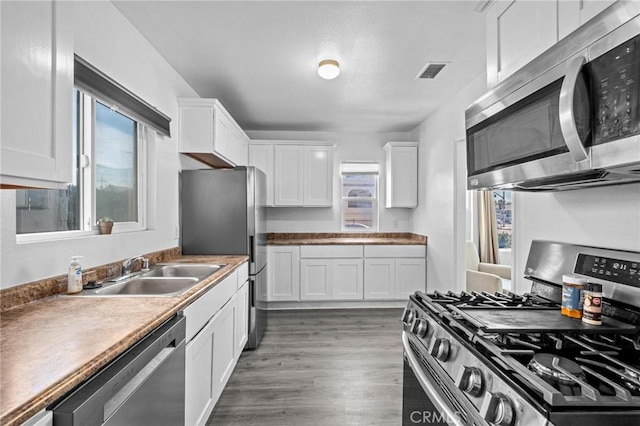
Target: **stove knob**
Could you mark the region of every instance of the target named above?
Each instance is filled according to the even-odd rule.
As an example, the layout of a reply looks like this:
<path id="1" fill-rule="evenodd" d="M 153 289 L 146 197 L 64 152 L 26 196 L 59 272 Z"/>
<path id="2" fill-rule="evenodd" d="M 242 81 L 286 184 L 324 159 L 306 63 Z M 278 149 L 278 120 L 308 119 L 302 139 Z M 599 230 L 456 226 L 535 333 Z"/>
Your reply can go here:
<path id="1" fill-rule="evenodd" d="M 460 372 L 456 380 L 456 384 L 458 388 L 468 393 L 473 396 L 480 396 L 482 393 L 484 383 L 482 373 L 480 369 L 476 367 L 472 367 L 464 366 Z"/>
<path id="2" fill-rule="evenodd" d="M 495 393 L 487 392 L 487 395 L 484 400 L 480 411 L 481 415 L 491 424 L 497 426 L 510 426 L 514 424 L 515 416 L 515 412 L 511 401 L 504 395 L 500 393 Z"/>
<path id="3" fill-rule="evenodd" d="M 428 324 L 426 320 L 418 318 L 415 318 L 411 327 L 411 331 L 417 336 L 422 338 L 426 336 L 428 329 Z"/>
<path id="4" fill-rule="evenodd" d="M 434 342 L 434 344 L 431 350 L 431 355 L 437 359 L 443 362 L 447 361 L 450 353 L 450 343 L 448 339 L 442 338 L 437 338 Z"/>
<path id="5" fill-rule="evenodd" d="M 415 317 L 416 313 L 415 310 L 409 309 L 410 308 L 405 308 L 405 309 L 402 316 L 402 321 L 407 325 L 411 325 L 412 322 Z"/>

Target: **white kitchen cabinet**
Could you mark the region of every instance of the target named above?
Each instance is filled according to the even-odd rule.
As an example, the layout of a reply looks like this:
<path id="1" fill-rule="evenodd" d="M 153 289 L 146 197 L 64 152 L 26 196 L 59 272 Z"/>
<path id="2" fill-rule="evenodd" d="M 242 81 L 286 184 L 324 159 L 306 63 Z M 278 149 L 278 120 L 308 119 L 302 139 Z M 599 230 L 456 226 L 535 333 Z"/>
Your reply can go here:
<path id="1" fill-rule="evenodd" d="M 304 147 L 292 145 L 277 145 L 274 147 L 275 163 L 274 186 L 274 206 L 302 206 L 304 201 Z"/>
<path id="2" fill-rule="evenodd" d="M 185 98 L 179 98 L 179 152 L 189 156 L 213 167 L 229 167 L 248 164 L 248 137 L 223 106 L 217 99 Z"/>
<path id="3" fill-rule="evenodd" d="M 298 301 L 300 298 L 300 246 L 269 246 L 268 249 L 268 301 Z"/>
<path id="4" fill-rule="evenodd" d="M 374 300 L 379 299 L 394 299 L 395 295 L 395 260 L 382 258 L 364 258 L 364 274 L 365 278 L 364 289 L 364 299 Z"/>
<path id="5" fill-rule="evenodd" d="M 333 203 L 333 147 L 329 145 L 305 145 L 274 143 L 274 179 L 273 184 L 274 206 L 291 206 L 330 207 Z"/>
<path id="6" fill-rule="evenodd" d="M 300 287 L 301 285 L 300 296 L 301 300 L 332 300 L 332 263 L 331 259 L 301 259 L 300 264 Z"/>
<path id="7" fill-rule="evenodd" d="M 395 259 L 395 289 L 394 293 L 396 299 L 406 299 L 416 291 L 426 291 L 426 259 L 422 258 L 403 258 L 399 259 Z"/>
<path id="8" fill-rule="evenodd" d="M 305 146 L 304 189 L 303 206 L 332 206 L 333 202 L 333 148 L 329 146 Z"/>
<path id="9" fill-rule="evenodd" d="M 251 166 L 255 166 L 264 172 L 266 176 L 266 205 L 271 207 L 274 206 L 274 175 L 275 171 L 274 160 L 274 145 L 270 144 L 251 144 L 249 147 L 249 155 L 248 164 Z"/>
<path id="10" fill-rule="evenodd" d="M 21 426 L 53 426 L 53 412 L 49 411 L 43 410 L 26 421 Z"/>
<path id="11" fill-rule="evenodd" d="M 557 42 L 558 26 L 557 1 L 543 1 L 509 0 L 507 1 L 498 1 L 487 11 L 487 72 L 488 86 L 491 87 L 503 80 Z"/>
<path id="12" fill-rule="evenodd" d="M 214 339 L 214 324 L 211 320 L 186 347 L 185 408 L 185 425 L 200 425 L 205 423 L 215 404 L 213 381 L 213 372 L 212 367 Z"/>
<path id="13" fill-rule="evenodd" d="M 598 14 L 611 5 L 617 0 L 562 0 L 558 2 L 558 35 L 560 40 L 588 21 L 593 18 Z"/>
<path id="14" fill-rule="evenodd" d="M 385 177 L 386 175 L 385 204 L 386 208 L 400 207 L 405 208 L 415 208 L 418 204 L 418 142 L 390 142 L 384 145 L 385 155 Z"/>
<path id="15" fill-rule="evenodd" d="M 1 60 L 1 122 L 0 185 L 5 188 L 14 187 L 63 188 L 72 181 L 73 169 L 72 103 L 73 99 L 73 2 L 59 1 L 42 1 L 38 2 L 0 2 Z"/>
<path id="16" fill-rule="evenodd" d="M 215 402 L 218 399 L 230 377 L 236 364 L 234 339 L 235 335 L 236 299 L 236 295 L 231 301 L 220 310 L 213 319 L 213 363 L 212 367 L 213 381 L 213 395 Z"/>
<path id="17" fill-rule="evenodd" d="M 426 291 L 426 246 L 420 245 L 372 245 L 364 247 L 365 265 L 364 277 L 365 275 L 364 299 L 405 299 L 417 290 Z"/>
<path id="18" fill-rule="evenodd" d="M 235 347 L 235 351 L 234 355 L 237 361 L 245 347 L 248 339 L 248 319 L 249 297 L 249 284 L 246 280 L 241 286 L 236 296 L 236 312 L 235 335 L 234 341 Z"/>
<path id="19" fill-rule="evenodd" d="M 362 258 L 339 258 L 331 260 L 331 292 L 333 300 L 362 300 L 364 288 L 364 264 Z"/>

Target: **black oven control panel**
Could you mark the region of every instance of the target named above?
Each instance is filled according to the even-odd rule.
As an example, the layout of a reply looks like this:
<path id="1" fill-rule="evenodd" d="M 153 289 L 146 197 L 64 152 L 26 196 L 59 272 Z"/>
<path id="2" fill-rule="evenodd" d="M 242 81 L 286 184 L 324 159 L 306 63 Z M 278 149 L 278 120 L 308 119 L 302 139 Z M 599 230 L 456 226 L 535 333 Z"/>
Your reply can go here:
<path id="1" fill-rule="evenodd" d="M 628 285 L 640 288 L 640 262 L 636 262 L 584 254 L 578 254 L 575 270 L 576 273 L 604 280 Z"/>
<path id="2" fill-rule="evenodd" d="M 595 133 L 593 139 L 594 144 L 606 143 L 612 140 L 625 138 L 640 133 L 640 36 L 635 37 L 590 62 L 588 66 L 590 72 L 593 101 L 593 120 Z"/>

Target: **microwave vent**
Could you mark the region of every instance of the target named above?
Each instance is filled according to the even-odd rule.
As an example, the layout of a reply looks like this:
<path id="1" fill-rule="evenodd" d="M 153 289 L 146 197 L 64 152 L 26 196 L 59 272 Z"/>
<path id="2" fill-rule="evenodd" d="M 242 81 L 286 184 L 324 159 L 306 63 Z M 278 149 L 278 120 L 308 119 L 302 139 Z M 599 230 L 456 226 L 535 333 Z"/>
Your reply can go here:
<path id="1" fill-rule="evenodd" d="M 420 72 L 416 78 L 417 79 L 434 79 L 437 75 L 447 64 L 447 62 L 428 62 L 425 66 Z"/>

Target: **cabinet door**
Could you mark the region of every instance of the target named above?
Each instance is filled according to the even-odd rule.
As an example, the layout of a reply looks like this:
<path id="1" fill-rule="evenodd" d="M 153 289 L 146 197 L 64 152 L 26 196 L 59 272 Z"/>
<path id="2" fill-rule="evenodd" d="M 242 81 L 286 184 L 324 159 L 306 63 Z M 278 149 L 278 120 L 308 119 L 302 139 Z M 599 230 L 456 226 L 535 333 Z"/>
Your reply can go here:
<path id="1" fill-rule="evenodd" d="M 557 42 L 557 6 L 556 1 L 539 1 L 513 0 L 496 2 L 487 13 L 487 63 L 488 83 L 490 88 L 507 77 Z"/>
<path id="2" fill-rule="evenodd" d="M 333 164 L 332 147 L 328 146 L 305 146 L 304 187 L 304 206 L 332 206 L 333 202 Z"/>
<path id="3" fill-rule="evenodd" d="M 1 125 L 0 185 L 31 186 L 45 188 L 63 188 L 72 181 L 73 167 L 72 159 L 73 147 L 72 125 L 73 79 L 73 3 L 64 1 L 4 2 L 0 3 L 1 77 Z"/>
<path id="4" fill-rule="evenodd" d="M 238 291 L 236 298 L 236 319 L 234 344 L 236 349 L 234 355 L 237 361 L 246 345 L 248 337 L 248 316 L 249 300 L 248 283 L 246 280 Z"/>
<path id="5" fill-rule="evenodd" d="M 563 38 L 594 17 L 612 4 L 617 0 L 560 0 L 558 3 L 558 31 L 559 39 Z"/>
<path id="6" fill-rule="evenodd" d="M 425 292 L 426 289 L 426 259 L 406 258 L 395 260 L 395 281 L 396 285 L 395 290 L 395 295 L 397 299 L 405 299 L 418 290 Z"/>
<path id="7" fill-rule="evenodd" d="M 266 185 L 266 202 L 267 206 L 274 206 L 274 145 L 264 145 L 249 145 L 249 165 L 254 166 L 262 170 L 266 175 L 267 180 Z"/>
<path id="8" fill-rule="evenodd" d="M 363 300 L 363 274 L 364 272 L 363 259 L 333 259 L 331 264 L 332 268 L 331 274 L 332 278 L 332 296 L 333 300 Z"/>
<path id="9" fill-rule="evenodd" d="M 300 270 L 299 266 L 300 254 L 300 248 L 297 246 L 268 246 L 268 253 L 269 257 L 268 262 L 268 301 L 298 301 L 300 296 Z"/>
<path id="10" fill-rule="evenodd" d="M 300 296 L 301 300 L 331 300 L 332 296 L 331 259 L 303 259 L 300 261 L 301 277 L 301 291 Z"/>
<path id="11" fill-rule="evenodd" d="M 413 208 L 417 206 L 418 188 L 418 148 L 416 143 L 416 146 L 396 146 L 390 145 L 385 147 L 386 155 L 386 189 L 385 206 L 388 208 L 396 207 Z"/>
<path id="12" fill-rule="evenodd" d="M 303 197 L 304 189 L 304 147 L 291 145 L 276 145 L 274 148 L 275 159 L 274 160 L 275 173 L 274 186 L 274 206 L 302 206 L 304 201 Z"/>
<path id="13" fill-rule="evenodd" d="M 215 108 L 214 125 L 214 144 L 213 142 L 214 151 L 221 156 L 229 161 L 233 162 L 231 150 L 231 146 L 233 135 L 233 124 L 222 110 L 217 107 Z"/>
<path id="14" fill-rule="evenodd" d="M 213 361 L 212 365 L 213 379 L 213 390 L 212 395 L 215 403 L 219 397 L 232 373 L 236 362 L 234 340 L 235 330 L 236 302 L 235 297 L 220 310 L 213 320 Z"/>
<path id="15" fill-rule="evenodd" d="M 394 259 L 364 259 L 364 299 L 395 299 L 395 263 Z"/>
<path id="16" fill-rule="evenodd" d="M 193 153 L 211 153 L 214 149 L 214 124 L 215 114 L 213 106 L 197 105 L 180 105 L 179 110 L 179 138 L 180 152 Z"/>
<path id="17" fill-rule="evenodd" d="M 186 347 L 185 407 L 185 425 L 195 425 L 204 424 L 213 408 L 215 402 L 213 382 L 213 369 L 214 321 L 211 320 Z"/>

